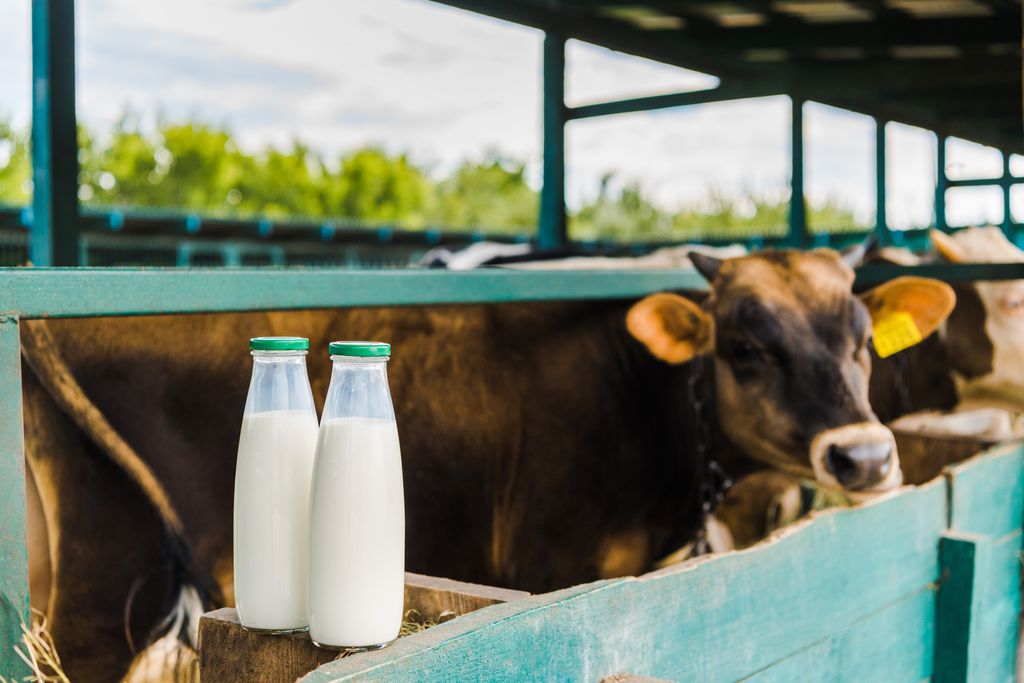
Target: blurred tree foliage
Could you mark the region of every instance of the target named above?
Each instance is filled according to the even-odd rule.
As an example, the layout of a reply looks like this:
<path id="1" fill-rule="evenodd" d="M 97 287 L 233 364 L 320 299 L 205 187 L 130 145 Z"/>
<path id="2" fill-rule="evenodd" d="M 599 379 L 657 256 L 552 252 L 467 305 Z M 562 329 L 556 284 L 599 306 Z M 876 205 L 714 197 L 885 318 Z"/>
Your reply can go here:
<path id="1" fill-rule="evenodd" d="M 299 140 L 286 149 L 268 147 L 253 155 L 240 149 L 226 128 L 199 123 L 160 123 L 151 134 L 127 115 L 105 135 L 98 136 L 80 127 L 80 198 L 85 206 L 196 211 L 218 215 L 311 218 L 349 218 L 370 223 L 391 223 L 414 229 L 428 226 L 519 233 L 535 230 L 540 195 L 527 183 L 524 163 L 490 151 L 480 159 L 465 161 L 447 177 L 437 179 L 403 154 L 395 155 L 373 146 L 356 149 L 329 161 Z M 669 212 L 655 205 L 637 182 L 612 190 L 614 178 L 610 174 L 603 179 L 599 195 L 570 217 L 571 236 L 582 240 L 660 241 L 695 239 L 703 237 L 736 238 L 785 233 L 788 213 L 788 196 L 734 195 L 712 190 L 702 202 Z M 23 205 L 31 200 L 31 173 L 27 135 L 0 118 L 0 204 Z M 834 202 L 809 209 L 809 222 L 818 229 L 834 231 L 867 228 L 849 210 Z"/>

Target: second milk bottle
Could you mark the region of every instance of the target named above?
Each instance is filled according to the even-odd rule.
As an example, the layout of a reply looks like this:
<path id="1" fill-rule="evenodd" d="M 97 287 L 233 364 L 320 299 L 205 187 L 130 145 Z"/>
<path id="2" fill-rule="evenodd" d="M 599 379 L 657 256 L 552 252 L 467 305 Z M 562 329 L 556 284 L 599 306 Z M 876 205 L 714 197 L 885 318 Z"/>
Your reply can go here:
<path id="1" fill-rule="evenodd" d="M 310 580 L 310 637 L 318 646 L 339 649 L 368 649 L 385 646 L 398 637 L 403 615 L 404 583 L 404 541 L 405 527 L 402 470 L 397 427 L 387 379 L 387 364 L 391 350 L 389 344 L 373 342 L 332 342 L 329 347 L 333 369 L 321 423 L 311 495 Z"/>
<path id="2" fill-rule="evenodd" d="M 318 427 L 305 359 L 309 340 L 295 337 L 261 337 L 250 340 L 253 372 L 243 416 L 236 468 L 234 503 L 234 576 L 235 600 L 241 624 L 247 629 L 278 633 L 300 631 L 308 627 L 309 498 Z"/>

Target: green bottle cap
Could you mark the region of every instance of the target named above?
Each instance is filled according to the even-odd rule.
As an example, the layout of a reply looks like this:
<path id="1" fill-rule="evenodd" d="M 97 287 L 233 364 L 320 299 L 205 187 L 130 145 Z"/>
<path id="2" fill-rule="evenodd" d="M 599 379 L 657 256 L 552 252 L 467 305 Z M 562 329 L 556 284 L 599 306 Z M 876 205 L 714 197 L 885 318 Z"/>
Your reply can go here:
<path id="1" fill-rule="evenodd" d="M 391 345 L 387 343 L 366 341 L 336 341 L 329 344 L 329 355 L 336 356 L 373 357 L 389 357 L 391 354 Z"/>
<path id="2" fill-rule="evenodd" d="M 310 347 L 308 338 L 280 336 L 282 337 L 258 337 L 250 339 L 250 349 L 260 351 L 306 351 Z"/>

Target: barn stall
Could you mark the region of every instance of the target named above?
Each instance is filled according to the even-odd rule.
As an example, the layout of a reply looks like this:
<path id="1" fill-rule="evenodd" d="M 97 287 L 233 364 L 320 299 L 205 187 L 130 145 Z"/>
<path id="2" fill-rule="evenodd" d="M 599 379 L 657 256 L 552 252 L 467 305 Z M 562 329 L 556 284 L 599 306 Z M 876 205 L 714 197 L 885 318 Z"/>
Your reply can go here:
<path id="1" fill-rule="evenodd" d="M 444 678 L 597 680 L 618 674 L 705 680 L 821 678 L 855 680 L 1007 680 L 1013 677 L 1020 597 L 1021 528 L 1024 524 L 1024 449 L 1008 444 L 949 467 L 930 482 L 854 509 L 823 512 L 750 550 L 697 559 L 644 576 L 599 582 L 533 597 L 410 575 L 406 601 L 430 618 L 449 610 L 464 615 L 407 637 L 387 649 L 321 664 L 306 680 Z M 1024 180 L 1010 173 L 1010 153 L 1021 153 L 1020 3 L 997 0 L 943 2 L 941 11 L 924 2 L 650 2 L 633 5 L 599 2 L 466 2 L 448 3 L 544 30 L 544 176 L 538 245 L 549 247 L 567 243 L 564 203 L 564 126 L 572 119 L 775 94 L 792 97 L 792 201 L 787 235 L 756 240 L 754 245 L 807 247 L 856 240 L 860 235 L 830 236 L 809 231 L 803 197 L 803 102 L 812 100 L 870 114 L 876 118 L 877 236 L 883 244 L 918 243 L 924 234 L 890 230 L 885 217 L 885 121 L 900 121 L 934 130 L 938 137 L 935 228 L 946 229 L 945 192 L 954 187 L 993 185 L 1004 191 L 1004 229 L 1019 245 L 1021 230 L 1009 209 L 1010 188 Z M 43 318 L 567 299 L 630 298 L 661 290 L 702 289 L 706 284 L 692 271 L 542 273 L 331 270 L 295 271 L 53 270 L 43 267 L 2 273 L 0 337 L 6 391 L 2 424 L 3 598 L 0 665 L 5 672 L 22 673 L 13 649 L 28 614 L 19 320 Z M 89 216 L 77 206 L 72 3 L 40 0 L 33 3 L 35 203 L 31 212 L 7 215 L 8 224 L 23 230 L 35 266 L 79 265 L 96 230 L 171 235 L 249 231 L 270 240 L 273 225 L 115 215 Z M 717 89 L 574 107 L 564 106 L 565 42 L 569 37 L 721 76 Z M 322 657 L 301 636 L 288 643 L 293 655 L 269 656 L 286 641 L 247 636 L 219 611 L 204 620 L 201 659 L 222 680 L 289 680 L 322 663 Z M 908 273 L 961 281 L 1024 277 L 1020 265 L 867 266 L 858 271 L 859 289 Z M 1004 172 L 999 178 L 948 179 L 944 144 L 950 135 L 1003 149 Z M 352 238 L 379 244 L 396 236 L 380 230 Z M 306 226 L 312 232 L 336 240 L 345 231 Z M 246 263 L 238 251 L 224 257 L 224 263 Z"/>

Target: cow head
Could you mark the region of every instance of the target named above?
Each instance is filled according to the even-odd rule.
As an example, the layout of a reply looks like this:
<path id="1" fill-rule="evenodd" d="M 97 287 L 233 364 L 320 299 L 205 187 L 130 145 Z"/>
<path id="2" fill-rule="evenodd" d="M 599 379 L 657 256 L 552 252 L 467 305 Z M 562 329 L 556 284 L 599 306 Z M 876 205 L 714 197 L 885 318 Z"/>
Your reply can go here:
<path id="1" fill-rule="evenodd" d="M 954 305 L 955 295 L 945 283 L 917 278 L 899 278 L 858 297 L 852 294 L 853 265 L 835 251 L 822 249 L 811 251 L 772 251 L 724 260 L 693 254 L 691 259 L 710 284 L 710 295 L 702 306 L 675 294 L 657 293 L 635 304 L 627 315 L 627 329 L 657 357 L 678 365 L 705 353 L 713 358 L 720 424 L 728 438 L 753 458 L 783 470 L 814 477 L 822 484 L 853 492 L 872 493 L 898 486 L 902 480 L 893 435 L 874 415 L 868 401 L 872 322 L 900 312 L 909 314 L 923 338 L 941 324 Z"/>
<path id="2" fill-rule="evenodd" d="M 986 281 L 957 285 L 958 303 L 944 331 L 949 361 L 961 401 L 969 404 L 1001 407 L 1016 411 L 1024 410 L 1024 279 L 1018 280 Z M 932 241 L 942 258 L 953 263 L 1024 263 L 1024 252 L 1009 241 L 999 227 L 968 228 L 951 235 L 935 231 L 931 233 Z"/>

